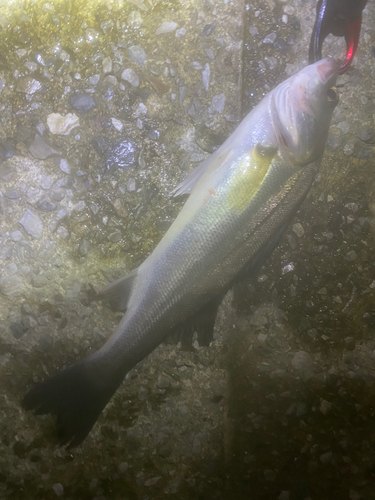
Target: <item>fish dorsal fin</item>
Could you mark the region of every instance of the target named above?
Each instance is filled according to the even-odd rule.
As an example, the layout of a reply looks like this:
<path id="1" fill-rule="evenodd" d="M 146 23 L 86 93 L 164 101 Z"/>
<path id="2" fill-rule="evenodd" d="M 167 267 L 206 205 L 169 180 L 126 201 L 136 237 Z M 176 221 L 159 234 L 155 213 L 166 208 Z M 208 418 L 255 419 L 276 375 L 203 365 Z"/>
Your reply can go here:
<path id="1" fill-rule="evenodd" d="M 228 145 L 226 148 L 221 147 L 216 151 L 212 154 L 192 171 L 171 193 L 172 197 L 176 197 L 184 195 L 190 195 L 193 189 L 202 177 L 205 176 L 210 177 L 220 166 L 223 163 L 228 159 L 232 151 Z"/>
<path id="2" fill-rule="evenodd" d="M 172 333 L 169 337 L 171 341 L 176 343 L 180 342 L 184 345 L 191 345 L 193 340 L 194 333 L 197 333 L 200 346 L 207 346 L 212 342 L 214 327 L 218 309 L 225 294 L 221 294 L 220 296 L 216 297 L 207 304 L 188 320 L 179 325 Z"/>
<path id="3" fill-rule="evenodd" d="M 108 302 L 114 310 L 125 311 L 127 307 L 128 302 L 133 286 L 134 281 L 137 276 L 137 269 L 135 269 L 128 274 L 110 283 L 100 290 L 97 295 L 99 299 L 102 299 Z"/>

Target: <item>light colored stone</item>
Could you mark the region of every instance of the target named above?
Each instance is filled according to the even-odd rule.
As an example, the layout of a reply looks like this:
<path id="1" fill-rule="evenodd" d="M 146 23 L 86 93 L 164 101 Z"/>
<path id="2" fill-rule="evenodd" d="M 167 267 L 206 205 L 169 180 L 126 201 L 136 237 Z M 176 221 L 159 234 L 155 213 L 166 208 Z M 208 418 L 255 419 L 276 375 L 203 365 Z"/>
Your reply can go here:
<path id="1" fill-rule="evenodd" d="M 175 31 L 178 26 L 177 24 L 178 23 L 165 21 L 156 29 L 156 35 L 164 34 L 169 33 L 173 31 Z"/>
<path id="2" fill-rule="evenodd" d="M 111 118 L 111 119 L 112 124 L 116 130 L 121 131 L 123 129 L 123 125 L 122 121 L 115 118 Z"/>
<path id="3" fill-rule="evenodd" d="M 136 45 L 129 47 L 128 50 L 131 60 L 139 65 L 139 66 L 144 67 L 147 60 L 147 56 L 144 50 L 141 46 L 137 45 Z"/>
<path id="4" fill-rule="evenodd" d="M 41 239 L 43 232 L 43 224 L 40 218 L 28 209 L 27 209 L 22 217 L 19 222 L 24 228 L 26 232 L 36 239 Z"/>
<path id="5" fill-rule="evenodd" d="M 293 226 L 293 231 L 300 239 L 304 234 L 304 230 L 303 226 L 299 223 L 295 223 Z"/>
<path id="6" fill-rule="evenodd" d="M 109 57 L 105 57 L 103 60 L 102 65 L 102 69 L 104 74 L 108 74 L 108 73 L 112 72 L 112 67 L 113 67 L 112 63 L 112 59 Z"/>
<path id="7" fill-rule="evenodd" d="M 297 370 L 301 371 L 310 370 L 313 368 L 314 364 L 310 354 L 305 351 L 299 351 L 297 352 L 296 352 L 292 360 L 292 366 Z"/>
<path id="8" fill-rule="evenodd" d="M 47 116 L 47 124 L 51 133 L 57 135 L 69 135 L 71 130 L 79 126 L 79 117 L 73 113 L 69 113 L 65 116 L 58 113 L 53 113 Z"/>
<path id="9" fill-rule="evenodd" d="M 126 81 L 130 83 L 133 87 L 138 87 L 139 85 L 139 79 L 136 73 L 133 69 L 129 68 L 126 68 L 122 73 L 121 78 Z"/>
<path id="10" fill-rule="evenodd" d="M 70 166 L 67 160 L 65 159 L 61 159 L 60 162 L 59 166 L 61 170 L 62 171 L 67 174 L 70 174 L 71 171 Z"/>
<path id="11" fill-rule="evenodd" d="M 4 276 L 0 278 L 0 291 L 2 294 L 12 298 L 18 295 L 22 292 L 23 288 L 23 284 L 21 278 L 15 275 L 10 276 Z"/>
<path id="12" fill-rule="evenodd" d="M 209 86 L 210 80 L 210 67 L 208 63 L 206 63 L 203 71 L 202 72 L 202 82 L 205 89 L 207 91 Z"/>

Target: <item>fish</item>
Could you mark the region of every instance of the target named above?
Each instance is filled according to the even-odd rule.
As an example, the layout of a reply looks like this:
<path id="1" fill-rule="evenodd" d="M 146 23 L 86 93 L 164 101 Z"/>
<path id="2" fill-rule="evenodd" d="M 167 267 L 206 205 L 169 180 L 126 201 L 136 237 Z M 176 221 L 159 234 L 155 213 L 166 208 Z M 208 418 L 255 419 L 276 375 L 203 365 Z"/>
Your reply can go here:
<path id="1" fill-rule="evenodd" d="M 246 273 L 255 274 L 273 250 L 313 183 L 323 154 L 333 111 L 338 101 L 338 94 L 334 87 L 339 67 L 334 59 L 327 58 L 304 68 L 271 91 L 243 120 L 230 137 L 174 190 L 173 196 L 189 195 L 179 214 L 157 246 L 141 265 L 125 276 L 104 287 L 98 294 L 125 313 L 116 330 L 99 350 L 31 388 L 22 401 L 23 407 L 38 414 L 51 414 L 55 417 L 57 434 L 60 444 L 71 448 L 80 444 L 87 436 L 105 407 L 121 384 L 126 374 L 169 336 L 174 335 L 182 341 L 190 341 L 195 331 L 201 345 L 208 345 L 212 341 L 216 313 L 223 297 L 239 277 Z"/>

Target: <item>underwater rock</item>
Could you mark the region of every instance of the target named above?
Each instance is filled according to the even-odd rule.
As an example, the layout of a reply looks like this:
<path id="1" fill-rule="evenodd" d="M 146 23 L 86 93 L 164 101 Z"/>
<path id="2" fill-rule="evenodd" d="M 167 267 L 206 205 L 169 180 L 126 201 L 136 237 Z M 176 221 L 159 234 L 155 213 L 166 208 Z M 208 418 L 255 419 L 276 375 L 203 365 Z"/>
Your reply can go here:
<path id="1" fill-rule="evenodd" d="M 51 133 L 58 135 L 69 135 L 72 129 L 76 128 L 79 124 L 79 117 L 73 113 L 69 113 L 65 116 L 58 113 L 53 113 L 47 116 L 47 124 Z"/>
<path id="2" fill-rule="evenodd" d="M 112 59 L 109 57 L 105 57 L 102 62 L 102 70 L 105 75 L 112 72 L 112 67 L 113 67 L 112 63 Z"/>
<path id="3" fill-rule="evenodd" d="M 15 155 L 14 147 L 15 145 L 13 140 L 9 138 L 5 140 L 5 142 L 0 145 L 0 159 L 5 160 L 11 158 Z"/>
<path id="4" fill-rule="evenodd" d="M 4 196 L 9 199 L 19 199 L 19 194 L 16 190 L 12 189 L 11 190 L 4 192 Z"/>
<path id="5" fill-rule="evenodd" d="M 28 209 L 27 209 L 22 217 L 19 222 L 22 225 L 26 232 L 36 239 L 41 239 L 43 232 L 43 224 L 40 218 Z"/>
<path id="6" fill-rule="evenodd" d="M 175 35 L 177 39 L 178 38 L 182 38 L 186 33 L 186 29 L 184 28 L 180 28 L 182 29 L 177 30 Z"/>
<path id="7" fill-rule="evenodd" d="M 134 178 L 129 178 L 127 182 L 127 190 L 128 192 L 132 192 L 136 190 L 136 182 Z"/>
<path id="8" fill-rule="evenodd" d="M 358 130 L 357 135 L 361 141 L 362 140 L 364 142 L 369 142 L 369 143 L 373 142 L 375 136 L 374 129 L 370 127 L 366 126 L 362 127 Z"/>
<path id="9" fill-rule="evenodd" d="M 23 239 L 23 235 L 22 235 L 21 231 L 17 230 L 10 234 L 11 238 L 11 240 L 15 242 L 19 241 Z"/>
<path id="10" fill-rule="evenodd" d="M 303 226 L 299 223 L 295 223 L 292 228 L 294 233 L 300 238 L 303 236 L 305 231 L 304 230 Z"/>
<path id="11" fill-rule="evenodd" d="M 70 101 L 71 105 L 79 114 L 83 115 L 87 113 L 96 106 L 95 102 L 93 98 L 87 94 L 81 93 L 76 93 L 70 97 Z"/>
<path id="12" fill-rule="evenodd" d="M 43 178 L 40 185 L 43 190 L 49 190 L 52 186 L 54 181 L 51 176 L 47 175 L 47 176 Z"/>
<path id="13" fill-rule="evenodd" d="M 129 2 L 135 5 L 140 9 L 144 11 L 147 11 L 148 9 L 146 5 L 140 0 L 129 0 Z"/>
<path id="14" fill-rule="evenodd" d="M 124 204 L 120 198 L 116 198 L 112 203 L 115 210 L 118 216 L 122 217 L 126 217 L 127 216 L 127 212 L 126 208 Z"/>
<path id="15" fill-rule="evenodd" d="M 226 99 L 225 95 L 223 94 L 218 94 L 220 95 L 215 95 L 212 99 L 211 105 L 208 109 L 209 113 L 214 115 L 215 114 L 219 114 L 223 112 Z"/>
<path id="16" fill-rule="evenodd" d="M 144 50 L 141 46 L 137 45 L 136 45 L 129 47 L 128 50 L 131 60 L 139 65 L 139 66 L 144 67 L 147 60 L 147 56 Z"/>
<path id="17" fill-rule="evenodd" d="M 60 152 L 56 150 L 51 146 L 38 134 L 36 134 L 34 139 L 29 149 L 30 152 L 35 159 L 43 160 L 53 156 L 57 156 L 60 155 Z"/>
<path id="18" fill-rule="evenodd" d="M 125 169 L 130 167 L 135 166 L 135 158 L 136 150 L 134 145 L 129 141 L 125 140 L 120 142 L 117 142 L 109 147 L 107 153 L 106 166 L 108 170 L 114 167 L 121 168 Z"/>
<path id="19" fill-rule="evenodd" d="M 59 226 L 57 230 L 58 231 L 56 231 L 60 238 L 65 239 L 69 236 L 69 233 L 67 229 L 63 226 Z"/>
<path id="20" fill-rule="evenodd" d="M 277 37 L 277 34 L 274 32 L 273 32 L 269 34 L 263 39 L 263 43 L 266 44 L 273 44 L 275 41 Z"/>
<path id="21" fill-rule="evenodd" d="M 120 131 L 122 130 L 124 125 L 123 125 L 122 121 L 115 118 L 111 118 L 111 121 L 113 126 L 116 130 Z"/>
<path id="22" fill-rule="evenodd" d="M 280 52 L 281 52 L 285 51 L 287 47 L 286 41 L 280 38 L 277 38 L 274 43 L 274 48 Z"/>
<path id="23" fill-rule="evenodd" d="M 71 171 L 70 166 L 67 160 L 65 159 L 61 159 L 59 165 L 60 170 L 65 173 L 68 174 L 70 174 Z"/>
<path id="24" fill-rule="evenodd" d="M 64 493 L 64 489 L 61 483 L 57 483 L 53 485 L 52 488 L 57 496 L 62 496 Z"/>
<path id="25" fill-rule="evenodd" d="M 142 25 L 143 21 L 143 20 L 140 13 L 137 11 L 131 11 L 127 19 L 130 27 L 137 29 Z"/>
<path id="26" fill-rule="evenodd" d="M 211 23 L 206 25 L 203 29 L 201 33 L 201 36 L 208 36 L 212 34 L 216 26 L 216 21 L 214 21 Z"/>
<path id="27" fill-rule="evenodd" d="M 97 154 L 101 156 L 107 151 L 108 147 L 108 143 L 107 139 L 104 136 L 100 135 L 98 136 L 93 137 L 91 143 L 92 145 Z"/>
<path id="28" fill-rule="evenodd" d="M 129 68 L 126 68 L 122 73 L 121 78 L 126 81 L 130 83 L 133 87 L 138 87 L 139 85 L 139 79 L 137 75 L 133 69 Z"/>
<path id="29" fill-rule="evenodd" d="M 21 293 L 23 289 L 23 284 L 21 279 L 17 276 L 13 275 L 14 276 L 4 276 L 0 278 L 0 291 L 2 294 L 12 298 L 17 295 Z"/>
<path id="30" fill-rule="evenodd" d="M 164 21 L 156 30 L 156 35 L 164 34 L 169 33 L 173 31 L 175 31 L 178 26 L 178 24 L 174 22 L 170 22 Z"/>
<path id="31" fill-rule="evenodd" d="M 98 74 L 94 74 L 89 77 L 88 80 L 91 85 L 95 86 L 99 83 L 100 77 L 100 75 Z"/>
<path id="32" fill-rule="evenodd" d="M 85 201 L 81 200 L 72 206 L 72 210 L 79 212 L 83 211 L 86 207 L 86 205 Z"/>
<path id="33" fill-rule="evenodd" d="M 22 337 L 26 330 L 21 322 L 15 322 L 10 324 L 10 329 L 14 338 L 18 340 L 18 339 Z"/>
<path id="34" fill-rule="evenodd" d="M 209 86 L 210 78 L 210 67 L 208 63 L 206 63 L 203 71 L 202 72 L 202 82 L 205 89 L 207 91 Z"/>
<path id="35" fill-rule="evenodd" d="M 38 209 L 44 212 L 50 212 L 55 211 L 58 209 L 57 205 L 53 204 L 48 200 L 47 199 L 43 199 L 38 201 L 37 206 Z"/>
<path id="36" fill-rule="evenodd" d="M 292 360 L 292 365 L 296 370 L 303 371 L 309 371 L 313 369 L 314 365 L 313 361 L 309 353 L 305 351 L 300 351 L 296 352 Z"/>
<path id="37" fill-rule="evenodd" d="M 35 79 L 28 77 L 24 77 L 26 78 L 22 78 L 17 82 L 16 91 L 22 93 L 29 94 L 33 94 L 38 91 L 42 88 L 42 83 L 39 81 Z"/>
<path id="38" fill-rule="evenodd" d="M 112 233 L 108 235 L 108 240 L 111 242 L 115 243 L 120 241 L 122 237 L 120 230 L 116 229 L 112 232 Z"/>

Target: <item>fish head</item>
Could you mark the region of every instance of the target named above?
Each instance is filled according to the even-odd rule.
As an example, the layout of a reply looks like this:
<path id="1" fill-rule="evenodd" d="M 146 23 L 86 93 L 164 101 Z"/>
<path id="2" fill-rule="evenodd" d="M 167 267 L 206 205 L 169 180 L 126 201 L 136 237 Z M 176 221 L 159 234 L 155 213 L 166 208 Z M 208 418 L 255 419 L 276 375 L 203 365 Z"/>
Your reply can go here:
<path id="1" fill-rule="evenodd" d="M 271 106 L 273 121 L 279 146 L 279 153 L 281 158 L 295 165 L 307 164 L 320 158 L 323 153 L 334 108 L 338 102 L 338 93 L 334 86 L 338 75 L 339 66 L 333 58 L 326 58 L 306 67 L 277 87 L 272 95 Z"/>

